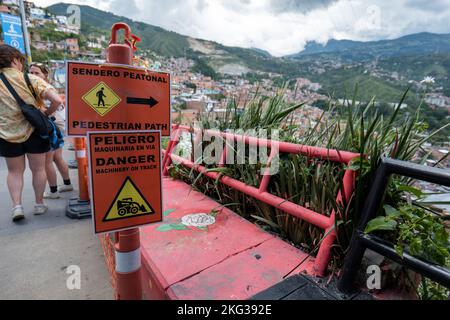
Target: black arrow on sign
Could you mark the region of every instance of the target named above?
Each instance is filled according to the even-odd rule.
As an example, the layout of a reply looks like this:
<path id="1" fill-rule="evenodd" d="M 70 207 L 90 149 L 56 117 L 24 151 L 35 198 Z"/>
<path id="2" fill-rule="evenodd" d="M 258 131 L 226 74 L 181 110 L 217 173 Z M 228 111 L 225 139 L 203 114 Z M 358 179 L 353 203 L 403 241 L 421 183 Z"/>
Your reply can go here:
<path id="1" fill-rule="evenodd" d="M 159 103 L 159 102 L 152 97 L 148 98 L 141 98 L 131 97 L 127 97 L 127 103 L 130 104 L 149 105 L 147 106 L 153 107 Z"/>

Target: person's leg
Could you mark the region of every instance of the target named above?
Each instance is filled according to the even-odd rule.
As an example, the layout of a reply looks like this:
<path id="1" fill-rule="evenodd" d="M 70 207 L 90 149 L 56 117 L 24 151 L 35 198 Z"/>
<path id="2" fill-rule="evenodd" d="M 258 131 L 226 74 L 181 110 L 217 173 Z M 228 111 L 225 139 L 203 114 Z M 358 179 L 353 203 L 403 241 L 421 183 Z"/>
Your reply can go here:
<path id="1" fill-rule="evenodd" d="M 60 148 L 56 150 L 54 154 L 54 161 L 64 181 L 69 180 L 70 180 L 69 169 L 67 164 L 63 158 L 63 150 L 64 149 Z"/>
<path id="2" fill-rule="evenodd" d="M 25 160 L 25 156 L 18 156 L 20 157 L 6 158 L 5 157 L 6 161 L 8 170 L 7 183 L 9 191 L 13 205 L 13 208 L 22 205 L 22 194 L 24 182 Z"/>
<path id="3" fill-rule="evenodd" d="M 60 192 L 65 192 L 72 191 L 73 189 L 71 182 L 68 165 L 67 164 L 63 157 L 63 150 L 64 149 L 60 148 L 55 151 L 54 161 L 63 179 L 63 183 L 64 183 L 59 189 Z"/>
<path id="4" fill-rule="evenodd" d="M 53 193 L 53 188 L 57 188 L 57 176 L 56 171 L 54 165 L 55 152 L 54 151 L 50 151 L 46 153 L 45 160 L 45 170 L 47 177 L 48 183 Z"/>
<path id="5" fill-rule="evenodd" d="M 43 203 L 43 197 L 45 189 L 47 179 L 46 172 L 45 167 L 46 169 L 46 152 L 41 154 L 27 154 L 29 165 L 32 172 L 33 187 L 35 192 L 36 204 L 41 206 Z"/>

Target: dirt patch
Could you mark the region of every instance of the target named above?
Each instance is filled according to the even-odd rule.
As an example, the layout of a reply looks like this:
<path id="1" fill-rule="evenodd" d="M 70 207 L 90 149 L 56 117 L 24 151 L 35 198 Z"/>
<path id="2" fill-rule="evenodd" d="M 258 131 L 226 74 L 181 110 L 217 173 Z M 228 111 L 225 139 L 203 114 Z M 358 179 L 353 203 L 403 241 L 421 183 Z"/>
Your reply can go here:
<path id="1" fill-rule="evenodd" d="M 223 74 L 236 75 L 241 75 L 249 72 L 251 70 L 250 69 L 243 65 L 239 64 L 226 64 L 218 68 L 218 72 Z"/>
<path id="2" fill-rule="evenodd" d="M 203 42 L 192 38 L 188 38 L 188 41 L 190 45 L 191 49 L 192 49 L 201 53 L 210 55 L 213 54 L 220 54 L 224 53 L 223 51 L 219 50 L 217 50 L 214 44 L 209 42 Z"/>

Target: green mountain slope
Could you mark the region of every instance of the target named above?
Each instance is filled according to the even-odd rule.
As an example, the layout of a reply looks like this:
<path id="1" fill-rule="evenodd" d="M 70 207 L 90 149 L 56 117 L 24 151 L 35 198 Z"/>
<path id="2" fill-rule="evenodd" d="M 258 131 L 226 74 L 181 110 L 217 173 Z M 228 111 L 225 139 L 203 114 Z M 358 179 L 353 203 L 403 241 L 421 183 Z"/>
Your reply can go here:
<path id="1" fill-rule="evenodd" d="M 327 71 L 324 74 L 311 76 L 311 79 L 320 83 L 325 89 L 325 93 L 331 93 L 337 97 L 345 97 L 350 98 L 353 94 L 356 85 L 358 85 L 358 100 L 369 102 L 371 98 L 375 96 L 376 100 L 382 102 L 394 102 L 399 101 L 402 95 L 407 88 L 407 84 L 403 86 L 399 84 L 396 85 L 390 84 L 383 80 L 367 74 L 366 75 L 364 67 L 358 67 L 354 68 L 345 68 Z"/>
<path id="2" fill-rule="evenodd" d="M 82 33 L 86 35 L 93 33 L 97 33 L 108 34 L 112 24 L 119 22 L 125 22 L 130 26 L 134 34 L 140 37 L 142 41 L 138 46 L 142 49 L 152 51 L 159 55 L 168 57 L 172 56 L 179 57 L 186 55 L 201 63 L 205 63 L 216 71 L 224 73 L 238 73 L 252 70 L 258 70 L 274 72 L 280 68 L 282 64 L 280 59 L 272 57 L 269 53 L 262 50 L 254 49 L 248 49 L 233 47 L 227 47 L 211 41 L 195 39 L 151 25 L 141 22 L 137 22 L 125 17 L 118 16 L 112 13 L 106 12 L 87 6 L 80 6 L 81 11 Z M 65 15 L 67 8 L 70 4 L 60 3 L 50 6 L 47 8 L 51 13 L 59 15 Z"/>
<path id="3" fill-rule="evenodd" d="M 124 22 L 129 24 L 134 34 L 138 35 L 142 40 L 142 47 L 146 49 L 151 49 L 158 54 L 165 56 L 182 56 L 185 49 L 189 48 L 189 44 L 186 37 L 176 33 L 165 30 L 161 28 L 140 22 L 136 22 L 128 18 L 115 15 L 111 13 L 102 11 L 88 6 L 80 6 L 81 12 L 81 30 L 83 34 L 88 34 L 97 31 L 108 32 L 113 24 L 119 22 Z M 54 14 L 61 15 L 66 15 L 67 7 L 71 4 L 64 4 L 60 3 L 48 7 L 48 10 Z"/>
<path id="4" fill-rule="evenodd" d="M 376 58 L 381 58 L 396 57 L 406 55 L 439 54 L 443 54 L 450 53 L 450 34 L 418 33 L 391 40 L 387 40 L 363 42 L 344 40 L 330 40 L 325 46 L 314 42 L 309 43 L 303 51 L 290 57 L 296 59 L 301 59 L 306 56 L 319 54 L 326 55 L 332 54 L 335 58 L 339 58 L 345 60 L 368 60 Z"/>

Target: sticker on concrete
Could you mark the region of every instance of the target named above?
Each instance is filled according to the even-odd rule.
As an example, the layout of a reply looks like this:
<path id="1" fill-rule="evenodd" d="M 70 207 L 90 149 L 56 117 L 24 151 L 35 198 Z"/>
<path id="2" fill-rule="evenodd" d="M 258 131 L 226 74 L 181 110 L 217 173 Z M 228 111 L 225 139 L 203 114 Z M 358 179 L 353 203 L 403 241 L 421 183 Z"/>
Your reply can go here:
<path id="1" fill-rule="evenodd" d="M 202 213 L 194 214 L 190 214 L 185 216 L 181 218 L 170 218 L 171 213 L 176 211 L 173 209 L 169 209 L 164 212 L 164 216 L 166 217 L 166 222 L 157 227 L 157 231 L 163 232 L 174 231 L 191 230 L 208 231 L 208 227 L 215 224 L 217 215 L 220 212 L 214 212 L 211 214 Z"/>
<path id="2" fill-rule="evenodd" d="M 204 213 L 200 213 L 198 214 L 192 214 L 182 217 L 181 222 L 186 226 L 190 226 L 194 227 L 203 228 L 211 225 L 215 223 L 216 219 L 212 216 Z"/>

